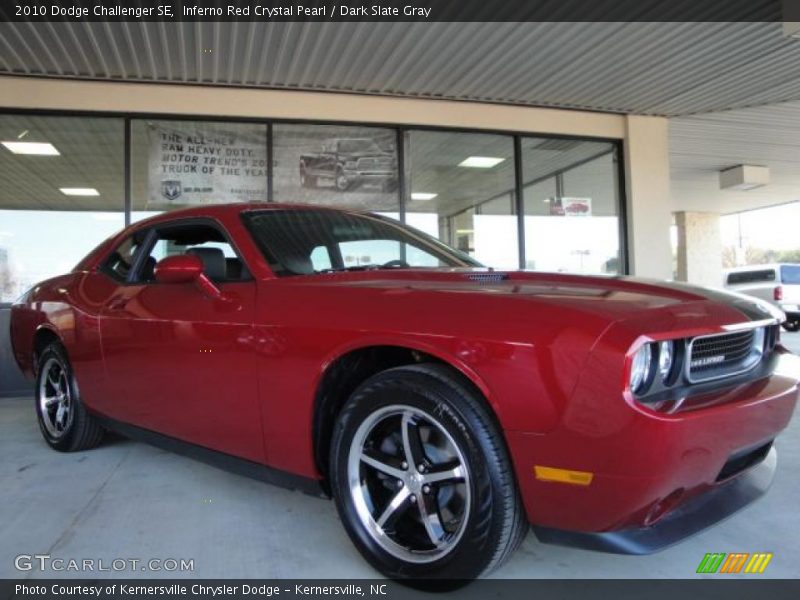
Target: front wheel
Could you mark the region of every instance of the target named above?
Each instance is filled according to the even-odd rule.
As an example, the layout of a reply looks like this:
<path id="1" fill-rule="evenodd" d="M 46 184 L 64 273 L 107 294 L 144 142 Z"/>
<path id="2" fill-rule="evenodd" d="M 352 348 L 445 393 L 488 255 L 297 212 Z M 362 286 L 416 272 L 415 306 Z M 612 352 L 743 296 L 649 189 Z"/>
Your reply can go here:
<path id="1" fill-rule="evenodd" d="M 502 563 L 520 543 L 527 528 L 503 438 L 477 393 L 465 386 L 448 368 L 437 365 L 417 365 L 390 369 L 371 378 L 356 391 L 343 408 L 333 435 L 330 467 L 332 487 L 337 507 L 348 534 L 365 558 L 382 573 L 395 579 L 438 578 L 457 580 L 471 579 L 486 573 Z"/>
<path id="2" fill-rule="evenodd" d="M 94 417 L 87 412 L 80 399 L 78 387 L 65 350 L 61 344 L 54 342 L 47 346 L 39 355 L 36 388 L 36 410 L 40 429 L 45 440 L 53 449 L 65 452 L 78 451 L 91 448 L 99 444 L 103 436 L 104 430 Z"/>
<path id="3" fill-rule="evenodd" d="M 352 181 L 346 176 L 343 170 L 340 168 L 336 170 L 334 182 L 336 189 L 341 192 L 349 191 L 352 185 Z"/>

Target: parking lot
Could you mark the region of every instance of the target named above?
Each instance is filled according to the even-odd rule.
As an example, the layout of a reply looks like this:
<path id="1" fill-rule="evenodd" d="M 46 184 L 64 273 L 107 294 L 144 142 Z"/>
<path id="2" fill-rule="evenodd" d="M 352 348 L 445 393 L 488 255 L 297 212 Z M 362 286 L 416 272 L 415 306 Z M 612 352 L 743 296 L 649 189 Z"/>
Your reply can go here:
<path id="1" fill-rule="evenodd" d="M 163 561 L 152 565 L 156 570 L 169 559 L 194 561 L 192 571 L 170 572 L 169 576 L 204 578 L 230 577 L 269 578 L 367 578 L 379 576 L 358 554 L 343 531 L 332 502 L 262 484 L 140 443 L 114 437 L 93 451 L 65 455 L 49 450 L 40 437 L 30 398 L 0 399 L 0 489 L 0 577 L 85 577 L 82 573 L 32 570 L 21 574 L 14 568 L 15 557 L 21 554 L 48 554 L 55 558 L 71 559 Z M 540 544 L 531 533 L 518 553 L 493 576 L 507 578 L 687 578 L 696 576 L 694 571 L 706 552 L 774 552 L 766 577 L 798 577 L 800 516 L 794 508 L 800 495 L 800 426 L 796 417 L 778 441 L 779 469 L 773 488 L 765 498 L 718 526 L 659 554 L 638 557 L 610 555 Z M 162 570 L 142 571 L 142 565 L 115 575 L 156 577 L 166 575 Z M 800 333 L 782 334 L 785 345 L 800 353 Z M 95 573 L 102 578 L 116 573 Z"/>

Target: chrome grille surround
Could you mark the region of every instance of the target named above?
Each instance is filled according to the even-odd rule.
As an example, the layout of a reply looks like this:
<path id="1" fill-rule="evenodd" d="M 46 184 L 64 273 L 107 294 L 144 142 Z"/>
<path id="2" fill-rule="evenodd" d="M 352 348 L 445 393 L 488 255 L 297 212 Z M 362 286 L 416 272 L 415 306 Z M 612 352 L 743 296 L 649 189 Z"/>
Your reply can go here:
<path id="1" fill-rule="evenodd" d="M 733 331 L 696 337 L 689 340 L 685 370 L 686 379 L 691 383 L 704 382 L 742 374 L 754 368 L 760 363 L 765 351 L 765 326 L 738 328 Z"/>

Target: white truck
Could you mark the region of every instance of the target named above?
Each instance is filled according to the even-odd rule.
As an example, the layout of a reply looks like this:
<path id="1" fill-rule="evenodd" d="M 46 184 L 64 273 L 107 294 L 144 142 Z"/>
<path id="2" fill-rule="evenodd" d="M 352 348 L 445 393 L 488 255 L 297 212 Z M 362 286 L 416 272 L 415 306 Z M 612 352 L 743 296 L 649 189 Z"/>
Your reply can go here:
<path id="1" fill-rule="evenodd" d="M 788 263 L 753 265 L 726 270 L 724 274 L 724 287 L 729 290 L 748 295 L 767 301 L 781 309 L 786 315 L 786 320 L 783 326 L 787 331 L 794 332 L 800 330 L 800 264 Z"/>

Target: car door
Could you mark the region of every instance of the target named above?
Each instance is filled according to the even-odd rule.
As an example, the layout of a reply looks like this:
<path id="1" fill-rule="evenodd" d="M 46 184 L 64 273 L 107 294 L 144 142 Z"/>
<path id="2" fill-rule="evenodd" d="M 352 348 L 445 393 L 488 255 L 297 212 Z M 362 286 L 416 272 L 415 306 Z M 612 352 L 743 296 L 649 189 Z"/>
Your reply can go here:
<path id="1" fill-rule="evenodd" d="M 111 296 L 101 313 L 101 336 L 105 365 L 110 385 L 122 406 L 114 413 L 126 422 L 182 440 L 259 462 L 264 461 L 256 373 L 256 360 L 252 342 L 256 286 L 226 232 L 214 221 L 193 219 L 188 221 L 168 222 L 153 229 L 135 262 L 131 276 Z M 194 283 L 157 283 L 153 270 L 159 260 L 176 254 L 196 254 L 204 262 L 204 274 L 223 292 L 224 299 L 210 297 Z"/>

